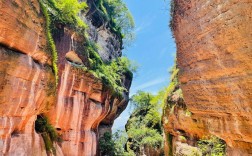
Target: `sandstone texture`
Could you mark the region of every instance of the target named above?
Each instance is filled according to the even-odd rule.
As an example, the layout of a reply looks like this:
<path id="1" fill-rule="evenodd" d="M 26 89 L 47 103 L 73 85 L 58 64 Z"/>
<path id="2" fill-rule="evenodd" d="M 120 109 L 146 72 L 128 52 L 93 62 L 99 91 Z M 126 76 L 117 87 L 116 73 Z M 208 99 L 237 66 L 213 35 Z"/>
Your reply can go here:
<path id="1" fill-rule="evenodd" d="M 34 124 L 38 114 L 45 111 L 47 107 L 55 103 L 51 86 L 55 83 L 54 74 L 49 66 L 51 63 L 50 55 L 45 50 L 46 41 L 43 16 L 40 15 L 41 13 L 37 2 L 32 2 L 17 0 L 15 1 L 0 1 L 0 82 L 0 106 L 0 155 L 16 155 L 33 153 L 36 155 L 45 155 L 44 144 L 40 134 L 35 133 Z"/>
<path id="2" fill-rule="evenodd" d="M 60 135 L 62 135 L 63 142 L 60 144 L 63 154 L 71 156 L 80 155 L 97 155 L 97 142 L 99 137 L 98 128 L 100 123 L 109 113 L 111 109 L 116 109 L 121 103 L 126 104 L 126 102 L 112 96 L 112 94 L 99 80 L 89 73 L 86 73 L 73 67 L 72 67 L 70 63 L 66 63 L 64 71 L 62 72 L 60 88 L 59 87 L 58 95 L 57 104 L 51 109 L 47 115 L 52 123 L 55 127 Z M 110 118 L 110 120 L 114 121 L 114 118 Z"/>
<path id="3" fill-rule="evenodd" d="M 252 102 L 252 52 L 252 25 L 251 21 L 252 17 L 252 2 L 249 0 L 235 0 L 223 1 L 211 0 L 207 1 L 203 0 L 198 1 L 192 0 L 186 1 L 174 0 L 174 8 L 172 26 L 177 46 L 177 56 L 178 66 L 180 70 L 179 77 L 186 107 L 193 115 L 189 118 L 183 115 L 182 109 L 177 109 L 177 118 L 175 124 L 176 129 L 181 129 L 186 133 L 200 137 L 211 134 L 216 136 L 224 140 L 228 146 L 227 155 L 252 155 L 252 118 L 251 114 Z M 168 130 L 172 127 L 166 127 Z"/>
<path id="4" fill-rule="evenodd" d="M 47 42 L 46 40 L 45 29 L 44 30 L 45 25 L 44 18 L 41 13 L 38 1 L 32 1 L 14 0 L 8 1 L 0 0 L 0 35 L 1 33 L 0 40 L 1 44 L 15 50 L 30 56 L 35 60 L 41 63 L 46 64 L 46 63 L 51 64 L 50 54 L 45 52 L 45 46 Z"/>
<path id="5" fill-rule="evenodd" d="M 1 0 L 0 3 L 0 155 L 12 156 L 19 155 L 29 155 L 42 156 L 46 155 L 87 156 L 99 155 L 97 144 L 99 136 L 103 134 L 102 131 L 111 131 L 114 119 L 126 108 L 128 101 L 128 92 L 124 92 L 122 96 L 115 96 L 110 88 L 89 72 L 80 68 L 80 66 L 87 65 L 87 58 L 84 47 L 85 40 L 79 36 L 72 30 L 66 27 L 58 27 L 60 33 L 53 35 L 58 55 L 58 62 L 57 62 L 59 77 L 58 84 L 56 81 L 52 65 L 52 55 L 50 50 L 48 50 L 48 41 L 45 28 L 46 21 L 38 1 L 36 0 L 15 0 L 7 1 Z M 35 122 L 38 116 L 45 116 L 61 137 L 62 141 L 54 143 L 55 154 L 45 150 L 45 141 L 40 133 L 35 131 Z M 98 39 L 91 35 L 92 40 L 103 46 L 114 46 L 106 39 L 110 37 L 108 30 L 103 30 L 107 32 L 105 39 L 100 35 Z M 116 46 L 114 52 L 118 54 L 109 57 L 110 53 L 109 48 L 103 48 L 102 53 L 107 56 L 103 58 L 106 61 L 121 55 L 120 47 Z M 132 81 L 126 76 L 122 76 L 123 85 L 129 90 Z M 89 33 L 98 33 L 94 25 Z M 83 19 L 90 23 L 90 19 Z M 112 38 L 119 43 L 112 34 Z M 106 129 L 101 128 L 105 125 Z M 103 43 L 99 43 L 101 39 Z"/>

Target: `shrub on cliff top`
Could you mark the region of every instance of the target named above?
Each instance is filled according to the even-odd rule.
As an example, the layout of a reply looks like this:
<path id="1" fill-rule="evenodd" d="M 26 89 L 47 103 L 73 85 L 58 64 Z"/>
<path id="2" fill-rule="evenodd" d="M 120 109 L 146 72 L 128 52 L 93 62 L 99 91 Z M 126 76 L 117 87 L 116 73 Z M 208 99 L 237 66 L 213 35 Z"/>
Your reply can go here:
<path id="1" fill-rule="evenodd" d="M 79 13 L 86 10 L 88 6 L 87 6 L 86 2 L 83 2 L 79 3 L 78 0 L 40 0 L 43 5 L 45 6 L 48 11 L 48 13 L 50 16 L 52 23 L 50 28 L 53 29 L 54 29 L 56 23 L 60 23 L 68 26 L 69 27 L 82 34 L 84 34 L 87 27 L 86 23 L 79 17 Z"/>
<path id="2" fill-rule="evenodd" d="M 57 23 L 65 24 L 69 26 L 75 30 L 79 31 L 80 35 L 83 35 L 86 40 L 86 51 L 88 58 L 89 70 L 97 77 L 102 79 L 104 83 L 111 87 L 115 93 L 119 93 L 120 96 L 122 92 L 126 90 L 121 81 L 123 75 L 129 76 L 130 80 L 132 77 L 132 71 L 136 71 L 136 66 L 132 65 L 130 61 L 126 58 L 119 58 L 114 60 L 110 62 L 104 63 L 100 57 L 98 53 L 98 46 L 94 42 L 90 41 L 86 35 L 85 30 L 87 28 L 86 24 L 82 21 L 78 15 L 81 10 L 86 10 L 87 6 L 86 2 L 79 3 L 78 0 L 40 0 L 42 8 L 47 20 L 47 33 L 49 43 L 52 50 L 53 58 L 53 68 L 55 72 L 56 78 L 57 80 L 57 72 L 58 74 L 57 65 L 57 54 L 55 46 L 52 37 L 51 32 L 54 28 Z M 120 16 L 115 14 L 119 13 L 123 12 L 121 8 L 127 9 L 125 5 L 121 6 L 120 7 L 119 3 L 123 3 L 119 0 L 113 1 L 103 1 L 106 3 L 104 4 L 111 3 L 112 6 L 107 6 L 106 4 L 108 11 L 109 9 L 108 16 L 115 18 Z M 120 24 L 125 24 L 124 19 L 117 18 Z M 124 31 L 126 32 L 126 28 Z"/>
<path id="3" fill-rule="evenodd" d="M 63 14 L 63 19 L 70 23 L 75 23 L 80 27 L 87 28 L 87 25 L 82 21 L 78 15 L 80 11 L 85 10 L 89 7 L 88 6 L 86 2 L 83 2 L 79 3 L 78 0 L 56 0 L 59 9 L 60 9 Z"/>
<path id="4" fill-rule="evenodd" d="M 133 75 L 132 72 L 136 72 L 137 66 L 137 65 L 131 62 L 128 58 L 124 57 L 119 58 L 115 59 L 110 62 L 108 62 L 104 63 L 99 55 L 97 51 L 99 47 L 93 42 L 88 42 L 86 46 L 86 51 L 88 55 L 89 66 L 89 70 L 97 77 L 101 79 L 104 83 L 111 87 L 115 92 L 115 93 L 119 93 L 119 96 L 122 92 L 126 91 L 126 89 L 123 85 L 121 79 L 123 75 L 126 75 L 128 79 L 132 79 Z"/>
<path id="5" fill-rule="evenodd" d="M 126 45 L 132 41 L 134 37 L 134 35 L 133 30 L 135 26 L 133 17 L 132 16 L 125 3 L 121 0 L 99 0 L 97 1 L 96 2 L 97 7 L 102 13 L 103 19 L 105 19 L 107 25 L 111 30 L 113 32 L 118 36 L 123 39 L 124 39 L 124 45 Z"/>
<path id="6" fill-rule="evenodd" d="M 132 97 L 131 102 L 134 108 L 133 112 L 127 122 L 126 127 L 126 131 L 129 137 L 127 145 L 127 150 L 130 151 L 134 151 L 134 153 L 141 154 L 141 150 L 146 147 L 159 150 L 162 149 L 163 143 L 162 131 L 161 126 L 161 117 L 159 111 L 161 108 L 162 103 L 161 99 L 159 95 L 155 96 L 149 93 L 139 91 L 137 94 Z"/>

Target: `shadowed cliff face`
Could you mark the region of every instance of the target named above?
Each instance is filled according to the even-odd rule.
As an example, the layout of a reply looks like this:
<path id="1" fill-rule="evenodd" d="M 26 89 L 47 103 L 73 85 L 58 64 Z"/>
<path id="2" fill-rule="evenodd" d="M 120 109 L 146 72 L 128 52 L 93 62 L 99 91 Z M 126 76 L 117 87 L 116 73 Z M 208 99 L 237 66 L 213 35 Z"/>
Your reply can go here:
<path id="1" fill-rule="evenodd" d="M 175 0 L 173 27 L 178 50 L 177 53 L 178 65 L 180 70 L 179 74 L 179 78 L 187 107 L 192 113 L 196 123 L 199 127 L 193 132 L 189 130 L 188 133 L 195 133 L 201 136 L 204 134 L 212 134 L 224 139 L 229 147 L 228 155 L 243 153 L 242 155 L 251 154 L 252 140 L 251 130 L 252 126 L 252 119 L 251 115 L 252 101 L 251 95 L 252 89 L 252 52 L 251 54 L 252 46 L 251 42 L 252 38 L 251 32 L 252 4 L 250 0 L 241 0 L 219 1 L 215 0 L 205 1 L 185 1 Z M 181 125 L 189 123 L 183 121 Z"/>
<path id="2" fill-rule="evenodd" d="M 118 97 L 112 94 L 112 90 L 105 85 L 102 81 L 95 77 L 90 73 L 79 68 L 78 65 L 83 64 L 87 64 L 87 58 L 85 54 L 83 45 L 85 41 L 73 31 L 66 28 L 59 28 L 61 34 L 55 35 L 54 37 L 58 55 L 59 82 L 57 87 L 51 64 L 51 54 L 48 49 L 48 44 L 45 27 L 45 20 L 40 8 L 38 1 L 32 1 L 17 0 L 13 1 L 0 1 L 0 155 L 51 155 L 45 149 L 44 141 L 40 134 L 36 133 L 34 129 L 34 124 L 38 115 L 42 114 L 46 116 L 62 138 L 62 142 L 54 144 L 56 155 L 84 155 L 86 156 L 97 155 L 97 141 L 99 138 L 99 126 L 102 121 L 109 127 L 105 130 L 109 132 L 114 120 L 127 106 L 128 98 L 128 93 L 123 93 L 123 97 Z M 128 90 L 132 82 L 128 78 L 122 77 L 125 86 Z"/>

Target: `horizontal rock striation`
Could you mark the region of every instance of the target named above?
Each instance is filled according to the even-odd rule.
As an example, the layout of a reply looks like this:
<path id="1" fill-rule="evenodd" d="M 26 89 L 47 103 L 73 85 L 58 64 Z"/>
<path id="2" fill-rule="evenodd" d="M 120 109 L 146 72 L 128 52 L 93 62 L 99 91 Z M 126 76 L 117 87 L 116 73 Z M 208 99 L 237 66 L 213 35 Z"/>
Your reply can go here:
<path id="1" fill-rule="evenodd" d="M 228 155 L 240 154 L 245 155 L 251 155 L 252 139 L 251 131 L 252 125 L 251 109 L 252 107 L 252 61 L 252 43 L 251 25 L 252 11 L 252 3 L 248 0 L 237 0 L 223 1 L 211 0 L 207 2 L 203 0 L 197 1 L 192 0 L 188 1 L 174 0 L 174 5 L 173 20 L 171 25 L 175 36 L 177 47 L 177 55 L 178 65 L 180 70 L 179 74 L 179 78 L 185 101 L 187 108 L 192 112 L 195 123 L 198 126 L 197 131 L 191 132 L 194 128 L 189 128 L 188 132 L 197 134 L 200 136 L 204 134 L 213 134 L 223 139 L 228 144 Z M 180 125 L 189 123 L 184 121 Z"/>
<path id="2" fill-rule="evenodd" d="M 52 55 L 48 47 L 49 46 L 45 28 L 46 21 L 38 1 L 36 0 L 14 0 L 12 1 L 0 1 L 0 155 L 37 155 L 35 156 L 53 155 L 82 156 L 100 155 L 97 149 L 97 143 L 102 130 L 99 127 L 101 122 L 110 127 L 104 131 L 111 131 L 111 127 L 115 118 L 124 110 L 128 102 L 128 92 L 124 92 L 122 96 L 116 96 L 110 88 L 100 80 L 87 71 L 82 69 L 84 65 L 88 65 L 87 58 L 84 45 L 86 41 L 75 32 L 65 26 L 56 26 L 58 33 L 52 34 L 58 54 L 58 63 L 57 61 L 59 81 L 57 87 L 52 65 Z M 53 143 L 54 152 L 52 153 L 46 150 L 47 143 L 40 133 L 35 131 L 35 121 L 38 116 L 46 117 L 60 136 L 62 141 Z M 118 42 L 113 51 L 113 46 L 108 39 L 110 34 L 109 30 L 104 29 L 106 32 L 105 39 L 101 34 L 98 40 L 91 36 L 98 45 L 101 44 L 106 47 L 111 46 L 114 54 L 109 58 L 111 48 L 103 48 L 104 57 L 103 60 L 108 61 L 121 55 L 119 42 L 112 34 L 113 42 Z M 122 77 L 123 85 L 129 90 L 131 83 L 131 78 L 124 76 Z M 89 33 L 98 33 L 94 25 Z M 90 25 L 92 19 L 85 19 Z"/>
<path id="3" fill-rule="evenodd" d="M 27 153 L 31 152 L 35 154 L 39 155 L 44 152 L 44 146 L 42 138 L 37 134 L 35 133 L 34 126 L 34 122 L 36 119 L 38 114 L 45 111 L 47 107 L 53 104 L 54 100 L 54 93 L 52 92 L 53 88 L 49 88 L 55 84 L 54 77 L 51 70 L 47 66 L 42 66 L 34 62 L 30 56 L 16 52 L 6 48 L 7 47 L 0 46 L 0 87 L 1 85 L 0 94 L 0 155 L 17 155 L 20 153 Z"/>
<path id="4" fill-rule="evenodd" d="M 34 122 L 39 114 L 45 111 L 48 107 L 54 103 L 54 87 L 55 82 L 54 75 L 50 66 L 51 62 L 50 54 L 45 49 L 47 41 L 46 40 L 44 26 L 44 19 L 40 12 L 39 3 L 32 1 L 26 1 L 16 0 L 14 1 L 0 1 L 0 82 L 0 148 L 0 155 L 15 155 L 26 154 L 45 155 L 44 144 L 43 140 L 39 134 L 35 133 L 34 126 Z"/>

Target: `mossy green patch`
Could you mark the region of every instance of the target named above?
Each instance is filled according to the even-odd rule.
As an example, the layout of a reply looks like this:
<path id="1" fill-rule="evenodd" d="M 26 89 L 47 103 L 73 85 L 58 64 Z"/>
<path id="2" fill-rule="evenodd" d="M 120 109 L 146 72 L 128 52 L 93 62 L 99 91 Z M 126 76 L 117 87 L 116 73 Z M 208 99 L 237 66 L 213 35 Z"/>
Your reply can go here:
<path id="1" fill-rule="evenodd" d="M 56 153 L 55 149 L 53 145 L 53 142 L 60 142 L 61 140 L 61 139 L 57 133 L 55 129 L 49 122 L 47 118 L 48 117 L 42 116 L 44 115 L 40 115 L 37 118 L 36 122 L 35 120 L 35 128 L 36 132 L 41 134 L 43 138 L 45 145 L 46 151 L 50 152 L 54 154 Z"/>

